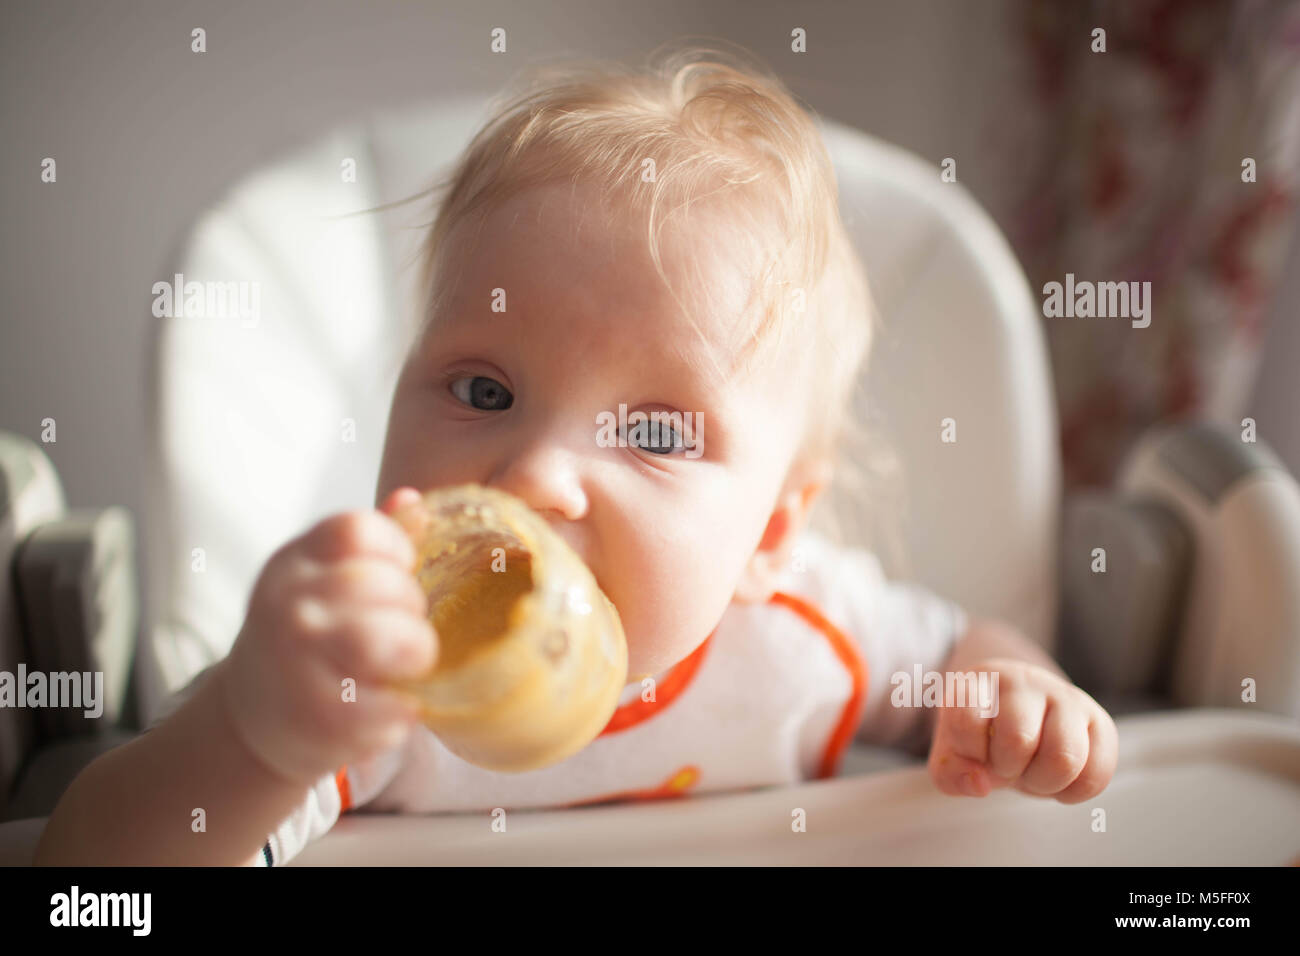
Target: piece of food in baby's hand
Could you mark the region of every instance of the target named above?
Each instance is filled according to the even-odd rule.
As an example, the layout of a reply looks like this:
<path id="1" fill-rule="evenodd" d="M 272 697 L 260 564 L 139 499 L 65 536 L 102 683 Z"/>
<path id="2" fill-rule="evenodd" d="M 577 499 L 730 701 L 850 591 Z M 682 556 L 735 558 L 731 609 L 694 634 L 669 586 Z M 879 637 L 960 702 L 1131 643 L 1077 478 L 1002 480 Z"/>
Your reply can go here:
<path id="1" fill-rule="evenodd" d="M 521 772 L 557 763 L 586 746 L 608 723 L 627 678 L 627 645 L 618 614 L 578 555 L 540 516 L 511 494 L 477 485 L 462 485 L 425 493 L 414 573 L 428 596 L 431 621 L 439 639 L 439 657 L 433 670 L 422 679 L 398 685 L 420 699 L 423 721 L 454 754 L 490 770 Z"/>

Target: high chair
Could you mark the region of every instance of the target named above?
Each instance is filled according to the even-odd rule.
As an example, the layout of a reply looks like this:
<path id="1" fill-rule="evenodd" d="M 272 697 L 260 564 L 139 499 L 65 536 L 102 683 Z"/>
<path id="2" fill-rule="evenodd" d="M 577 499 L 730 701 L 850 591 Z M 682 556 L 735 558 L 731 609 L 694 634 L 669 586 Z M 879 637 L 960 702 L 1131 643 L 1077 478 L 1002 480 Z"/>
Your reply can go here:
<path id="1" fill-rule="evenodd" d="M 864 260 L 883 319 L 857 409 L 901 462 L 906 489 L 899 555 L 881 554 L 887 569 L 959 602 L 973 615 L 1004 618 L 1062 660 L 1074 679 L 1119 717 L 1121 765 L 1105 794 L 1075 807 L 1003 791 L 977 801 L 940 795 L 915 757 L 854 747 L 838 779 L 732 794 L 511 815 L 511 840 L 496 839 L 479 816 L 393 817 L 350 812 L 295 863 L 1287 863 L 1300 856 L 1300 491 L 1263 442 L 1243 442 L 1238 430 L 1193 423 L 1156 430 L 1134 450 L 1116 489 L 1062 501 L 1058 436 L 1040 304 L 1003 236 L 967 192 L 920 158 L 831 120 L 820 121 L 839 176 L 842 214 Z M 0 862 L 27 862 L 44 818 L 80 765 L 135 732 L 120 715 L 151 721 L 168 694 L 230 649 L 261 565 L 284 542 L 332 512 L 372 506 L 391 392 L 418 312 L 414 260 L 433 211 L 428 203 L 399 203 L 432 183 L 485 117 L 482 96 L 394 112 L 334 133 L 239 181 L 200 221 L 157 279 L 182 295 L 188 282 L 227 283 L 223 318 L 157 307 L 153 396 L 157 442 L 142 470 L 154 507 L 140 519 L 150 588 L 131 687 L 135 537 L 126 512 L 67 513 L 56 475 L 37 445 L 10 435 L 0 442 L 0 565 L 16 571 L 5 579 L 2 669 L 103 670 L 115 695 L 104 719 L 0 709 L 6 818 L 0 829 Z M 819 517 L 854 536 L 873 521 L 845 491 Z M 807 833 L 791 833 L 792 809 L 807 812 Z"/>

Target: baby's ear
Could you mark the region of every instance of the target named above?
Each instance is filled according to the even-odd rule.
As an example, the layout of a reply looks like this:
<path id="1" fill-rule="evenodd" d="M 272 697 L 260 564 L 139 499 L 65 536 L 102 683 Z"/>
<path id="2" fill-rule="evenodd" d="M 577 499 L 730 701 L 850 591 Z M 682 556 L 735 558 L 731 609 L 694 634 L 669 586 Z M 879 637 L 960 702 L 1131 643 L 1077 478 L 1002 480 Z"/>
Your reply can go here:
<path id="1" fill-rule="evenodd" d="M 832 469 L 828 459 L 819 458 L 797 463 L 792 467 L 790 476 L 776 502 L 758 546 L 743 570 L 733 598 L 742 603 L 764 603 L 770 599 L 782 572 L 789 560 L 796 540 L 804 528 L 813 505 L 830 481 Z"/>

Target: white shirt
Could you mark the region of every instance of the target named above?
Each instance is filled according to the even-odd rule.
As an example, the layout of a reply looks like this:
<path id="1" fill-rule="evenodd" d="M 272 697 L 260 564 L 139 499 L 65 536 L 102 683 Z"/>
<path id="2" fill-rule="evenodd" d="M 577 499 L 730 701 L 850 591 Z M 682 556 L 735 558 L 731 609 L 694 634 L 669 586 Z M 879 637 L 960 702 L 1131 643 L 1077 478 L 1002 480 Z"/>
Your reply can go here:
<path id="1" fill-rule="evenodd" d="M 802 538 L 795 562 L 783 573 L 774 602 L 762 605 L 731 604 L 712 635 L 694 653 L 644 687 L 639 683 L 626 688 L 610 727 L 577 754 L 547 768 L 514 774 L 486 770 L 456 757 L 428 730 L 418 725 L 402 747 L 325 776 L 308 792 L 302 805 L 269 836 L 262 863 L 280 866 L 328 830 L 346 809 L 421 813 L 563 806 L 614 799 L 647 798 L 788 784 L 833 774 L 840 755 L 852 739 L 914 751 L 927 745 L 923 710 L 890 705 L 891 676 L 940 670 L 968 623 L 963 609 L 914 586 L 887 581 L 876 557 L 864 550 L 839 548 L 810 532 Z M 198 681 L 198 677 L 175 695 L 165 714 L 173 710 Z"/>

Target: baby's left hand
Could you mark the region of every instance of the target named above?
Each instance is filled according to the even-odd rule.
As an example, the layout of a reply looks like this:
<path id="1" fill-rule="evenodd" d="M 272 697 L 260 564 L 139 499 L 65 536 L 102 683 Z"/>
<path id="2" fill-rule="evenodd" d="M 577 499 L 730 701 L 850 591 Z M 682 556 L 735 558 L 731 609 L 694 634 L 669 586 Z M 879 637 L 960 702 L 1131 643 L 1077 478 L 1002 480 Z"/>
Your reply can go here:
<path id="1" fill-rule="evenodd" d="M 994 658 L 963 667 L 962 671 L 998 673 L 996 706 L 983 711 L 979 705 L 939 708 L 928 763 L 931 776 L 941 791 L 953 795 L 986 796 L 993 788 L 1012 787 L 1030 795 L 1051 796 L 1066 805 L 1081 802 L 1101 793 L 1114 774 L 1118 753 L 1117 729 L 1110 715 L 1088 694 L 1046 668 L 1010 658 Z"/>

